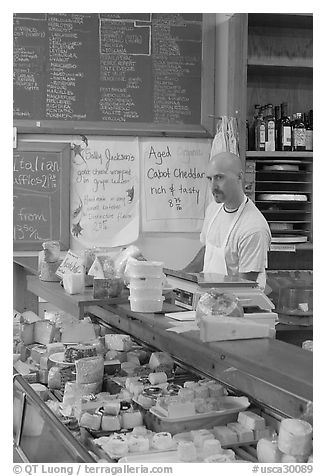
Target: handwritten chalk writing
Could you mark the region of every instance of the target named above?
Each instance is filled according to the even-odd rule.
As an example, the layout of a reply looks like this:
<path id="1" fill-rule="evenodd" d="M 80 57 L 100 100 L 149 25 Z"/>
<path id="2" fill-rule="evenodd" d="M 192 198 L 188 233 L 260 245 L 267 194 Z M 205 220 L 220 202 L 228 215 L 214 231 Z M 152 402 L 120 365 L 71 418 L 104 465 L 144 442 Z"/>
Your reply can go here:
<path id="1" fill-rule="evenodd" d="M 39 231 L 35 228 L 33 226 L 23 225 L 16 224 L 14 227 L 14 240 L 39 240 L 46 239 L 45 237 L 43 238 L 39 235 Z"/>
<path id="2" fill-rule="evenodd" d="M 155 164 L 158 165 L 162 165 L 163 163 L 163 158 L 171 157 L 171 153 L 169 147 L 170 146 L 167 146 L 165 151 L 155 151 L 154 147 L 152 146 L 151 145 L 148 157 L 150 159 L 154 157 L 156 161 Z"/>
<path id="3" fill-rule="evenodd" d="M 27 213 L 26 208 L 21 208 L 17 213 L 17 215 L 21 221 L 41 221 L 45 222 L 49 221 L 45 217 L 43 213 L 41 214 L 34 213 L 28 212 Z"/>
<path id="4" fill-rule="evenodd" d="M 56 176 L 54 175 L 43 175 L 35 177 L 31 176 L 32 175 L 18 174 L 20 175 L 14 177 L 13 181 L 14 185 L 29 186 L 36 186 L 34 187 L 40 186 L 40 187 L 45 189 L 56 188 Z"/>
<path id="5" fill-rule="evenodd" d="M 13 171 L 16 172 L 24 171 L 35 172 L 41 171 L 60 172 L 60 167 L 58 161 L 47 160 L 44 158 L 40 158 L 37 156 L 31 161 L 26 159 L 20 155 L 14 157 Z"/>

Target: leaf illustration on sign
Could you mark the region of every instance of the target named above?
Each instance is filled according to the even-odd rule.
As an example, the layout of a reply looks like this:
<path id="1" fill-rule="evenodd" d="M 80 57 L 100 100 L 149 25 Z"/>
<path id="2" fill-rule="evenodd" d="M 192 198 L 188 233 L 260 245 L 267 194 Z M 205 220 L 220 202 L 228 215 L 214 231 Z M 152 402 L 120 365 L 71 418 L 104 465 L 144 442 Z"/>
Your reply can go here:
<path id="1" fill-rule="evenodd" d="M 134 187 L 133 185 L 131 189 L 127 189 L 128 202 L 131 203 L 133 201 L 134 195 Z"/>
<path id="2" fill-rule="evenodd" d="M 78 195 L 79 200 L 79 204 L 75 209 L 74 211 L 73 209 L 72 215 L 73 219 L 77 218 L 78 216 L 81 212 L 83 208 L 83 203 L 80 197 Z"/>
<path id="3" fill-rule="evenodd" d="M 77 223 L 72 225 L 72 227 L 71 231 L 73 235 L 73 236 L 77 237 L 82 234 L 82 232 L 83 228 L 81 227 L 80 222 Z"/>
<path id="4" fill-rule="evenodd" d="M 86 136 L 85 135 L 81 135 L 81 139 L 85 144 L 87 148 L 88 145 L 88 140 Z"/>
<path id="5" fill-rule="evenodd" d="M 78 163 L 76 158 L 78 155 L 82 159 L 86 166 L 87 167 L 88 167 L 87 163 L 82 154 L 83 150 L 81 145 L 73 143 L 72 145 L 72 149 L 74 153 L 74 156 L 72 160 L 76 165 L 80 165 L 82 164 Z"/>

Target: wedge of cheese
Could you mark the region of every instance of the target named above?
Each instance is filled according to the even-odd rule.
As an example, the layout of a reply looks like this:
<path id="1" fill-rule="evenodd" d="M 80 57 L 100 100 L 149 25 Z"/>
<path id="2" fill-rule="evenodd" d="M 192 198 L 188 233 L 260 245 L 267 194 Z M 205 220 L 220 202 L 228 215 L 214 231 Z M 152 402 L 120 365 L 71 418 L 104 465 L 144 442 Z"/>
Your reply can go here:
<path id="1" fill-rule="evenodd" d="M 61 330 L 61 343 L 88 343 L 96 338 L 94 328 L 92 323 L 85 319 L 77 322 L 69 323 L 63 323 Z"/>
<path id="2" fill-rule="evenodd" d="M 200 339 L 204 342 L 209 342 L 233 340 L 241 339 L 262 338 L 269 337 L 269 325 L 257 324 L 241 318 L 225 317 L 220 317 L 204 316 L 199 323 L 200 333 Z"/>
<path id="3" fill-rule="evenodd" d="M 53 323 L 47 320 L 40 320 L 34 323 L 34 342 L 41 344 L 45 344 L 45 345 L 50 343 L 53 342 L 54 337 L 55 333 L 55 327 Z"/>

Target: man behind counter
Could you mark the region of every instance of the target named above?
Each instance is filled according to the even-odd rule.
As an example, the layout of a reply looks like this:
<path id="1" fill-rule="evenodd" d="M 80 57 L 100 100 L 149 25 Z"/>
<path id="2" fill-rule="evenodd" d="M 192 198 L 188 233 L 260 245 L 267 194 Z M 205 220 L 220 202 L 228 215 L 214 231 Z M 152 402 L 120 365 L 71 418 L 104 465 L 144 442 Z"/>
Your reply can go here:
<path id="1" fill-rule="evenodd" d="M 266 282 L 267 252 L 270 246 L 271 234 L 267 221 L 252 201 L 243 192 L 243 173 L 241 161 L 236 155 L 228 152 L 222 152 L 212 157 L 207 168 L 206 175 L 210 183 L 214 199 L 206 209 L 204 224 L 200 236 L 200 240 L 203 246 L 195 257 L 183 271 L 188 272 L 197 272 L 216 273 L 232 276 L 236 275 L 242 278 L 258 282 L 259 286 L 264 290 Z"/>

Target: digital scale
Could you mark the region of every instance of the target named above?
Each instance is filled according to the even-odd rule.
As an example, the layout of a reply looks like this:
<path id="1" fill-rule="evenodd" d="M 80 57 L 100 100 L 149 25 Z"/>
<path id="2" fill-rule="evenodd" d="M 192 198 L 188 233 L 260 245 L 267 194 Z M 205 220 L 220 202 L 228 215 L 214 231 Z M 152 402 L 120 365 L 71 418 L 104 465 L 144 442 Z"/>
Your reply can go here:
<path id="1" fill-rule="evenodd" d="M 175 295 L 175 304 L 187 310 L 195 310 L 198 302 L 202 294 L 208 291 L 211 287 L 222 293 L 234 294 L 238 299 L 240 304 L 244 310 L 244 317 L 257 322 L 268 323 L 275 326 L 275 324 L 278 319 L 278 314 L 272 310 L 276 307 L 258 286 L 256 282 L 237 277 L 227 276 L 211 273 L 186 273 L 182 271 L 165 268 L 163 270 L 167 277 L 169 284 L 173 287 L 173 291 Z"/>

